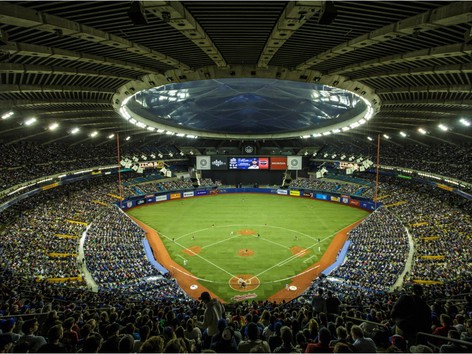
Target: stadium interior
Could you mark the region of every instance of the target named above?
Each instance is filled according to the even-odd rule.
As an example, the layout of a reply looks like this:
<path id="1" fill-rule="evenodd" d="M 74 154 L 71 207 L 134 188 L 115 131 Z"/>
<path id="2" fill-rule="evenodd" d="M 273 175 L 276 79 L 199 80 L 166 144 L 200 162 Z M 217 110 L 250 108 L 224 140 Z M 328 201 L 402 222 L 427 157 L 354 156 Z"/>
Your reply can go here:
<path id="1" fill-rule="evenodd" d="M 0 1 L 0 352 L 158 352 L 472 352 L 472 1 L 327 1 Z M 164 248 L 150 248 L 146 231 L 125 213 L 129 209 L 165 201 L 228 193 L 262 193 L 315 199 L 367 210 L 370 215 L 349 231 L 334 263 L 312 278 L 308 286 L 295 293 L 293 280 L 285 281 L 277 298 L 258 299 L 245 281 L 237 281 L 244 295 L 226 302 L 200 284 L 190 292 L 155 253 L 168 254 Z M 176 223 L 186 219 L 176 214 Z"/>

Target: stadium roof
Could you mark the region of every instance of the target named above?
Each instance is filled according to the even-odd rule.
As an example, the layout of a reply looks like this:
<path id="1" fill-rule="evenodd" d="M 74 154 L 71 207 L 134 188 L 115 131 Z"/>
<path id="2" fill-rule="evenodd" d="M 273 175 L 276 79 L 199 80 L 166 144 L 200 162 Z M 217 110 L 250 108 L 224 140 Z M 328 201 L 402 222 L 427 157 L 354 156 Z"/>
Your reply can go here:
<path id="1" fill-rule="evenodd" d="M 306 135 L 306 140 L 358 137 L 381 134 L 398 137 L 401 131 L 412 140 L 423 139 L 416 129 L 424 128 L 430 143 L 471 138 L 472 132 L 463 123 L 472 121 L 472 53 L 471 32 L 472 2 L 424 1 L 290 1 L 207 1 L 151 1 L 139 2 L 117 1 L 71 1 L 53 2 L 31 1 L 1 1 L 0 9 L 0 115 L 13 111 L 13 115 L 0 121 L 0 139 L 9 142 L 34 139 L 46 142 L 57 141 L 71 143 L 95 141 L 101 143 L 117 131 L 134 139 L 186 145 L 186 134 L 162 130 L 122 118 L 119 112 L 124 102 L 141 90 L 164 85 L 190 87 L 197 80 L 251 79 L 292 82 L 345 89 L 370 102 L 376 114 L 373 119 L 345 129 L 332 128 L 330 136 Z M 267 124 L 288 131 L 297 131 L 290 123 L 294 119 L 272 116 L 278 120 Z M 224 122 L 217 132 L 234 133 L 234 125 Z M 201 115 L 198 129 L 214 129 Z M 274 105 L 277 100 L 277 87 L 269 95 Z M 258 126 L 251 134 L 266 132 L 268 127 Z M 221 110 L 216 113 L 223 121 L 231 118 Z M 205 138 L 206 142 L 222 140 L 223 135 Z M 76 126 L 81 130 L 76 134 L 70 134 Z M 36 122 L 24 123 L 35 116 Z M 49 129 L 53 123 L 59 123 L 55 129 Z M 245 91 L 246 100 L 252 94 Z"/>

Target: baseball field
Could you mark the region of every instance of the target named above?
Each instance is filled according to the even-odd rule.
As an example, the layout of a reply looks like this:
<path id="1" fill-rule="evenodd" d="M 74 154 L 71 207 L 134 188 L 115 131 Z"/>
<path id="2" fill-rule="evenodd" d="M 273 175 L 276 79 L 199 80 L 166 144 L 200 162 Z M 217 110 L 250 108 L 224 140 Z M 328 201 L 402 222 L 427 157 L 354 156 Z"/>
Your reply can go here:
<path id="1" fill-rule="evenodd" d="M 155 231 L 167 250 L 157 250 L 157 252 L 168 253 L 176 266 L 170 265 L 170 272 L 178 279 L 186 279 L 185 284 L 191 284 L 188 289 L 182 286 L 185 291 L 194 296 L 202 291 L 200 285 L 215 294 L 224 301 L 229 302 L 244 298 L 266 299 L 283 290 L 290 291 L 292 277 L 304 272 L 308 277 L 318 267 L 317 263 L 330 246 L 334 236 L 368 215 L 366 211 L 336 203 L 317 201 L 313 199 L 261 194 L 226 194 L 222 195 L 181 199 L 134 208 L 127 213 Z M 191 294 L 191 290 L 195 290 L 195 294 Z"/>

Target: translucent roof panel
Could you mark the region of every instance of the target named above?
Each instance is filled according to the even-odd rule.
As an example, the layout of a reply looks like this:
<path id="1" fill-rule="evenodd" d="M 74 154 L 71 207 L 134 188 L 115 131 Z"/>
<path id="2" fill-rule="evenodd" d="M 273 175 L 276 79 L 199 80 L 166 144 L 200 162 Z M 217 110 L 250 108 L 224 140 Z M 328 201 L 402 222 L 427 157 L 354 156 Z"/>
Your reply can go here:
<path id="1" fill-rule="evenodd" d="M 172 83 L 139 92 L 127 102 L 127 107 L 133 114 L 162 125 L 190 130 L 200 133 L 243 134 L 248 135 L 273 134 L 306 131 L 322 128 L 348 120 L 366 111 L 367 105 L 360 97 L 348 91 L 324 85 L 282 80 L 255 78 L 230 78 L 228 79 L 218 79 Z"/>

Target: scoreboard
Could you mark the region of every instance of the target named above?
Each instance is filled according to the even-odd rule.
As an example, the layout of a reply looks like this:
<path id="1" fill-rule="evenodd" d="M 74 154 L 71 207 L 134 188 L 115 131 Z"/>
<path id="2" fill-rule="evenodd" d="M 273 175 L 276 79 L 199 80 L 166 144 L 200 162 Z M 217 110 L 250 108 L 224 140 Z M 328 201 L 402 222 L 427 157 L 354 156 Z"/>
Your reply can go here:
<path id="1" fill-rule="evenodd" d="M 302 170 L 302 156 L 241 156 L 214 155 L 210 156 L 196 156 L 196 168 L 200 170 L 285 170 Z"/>

